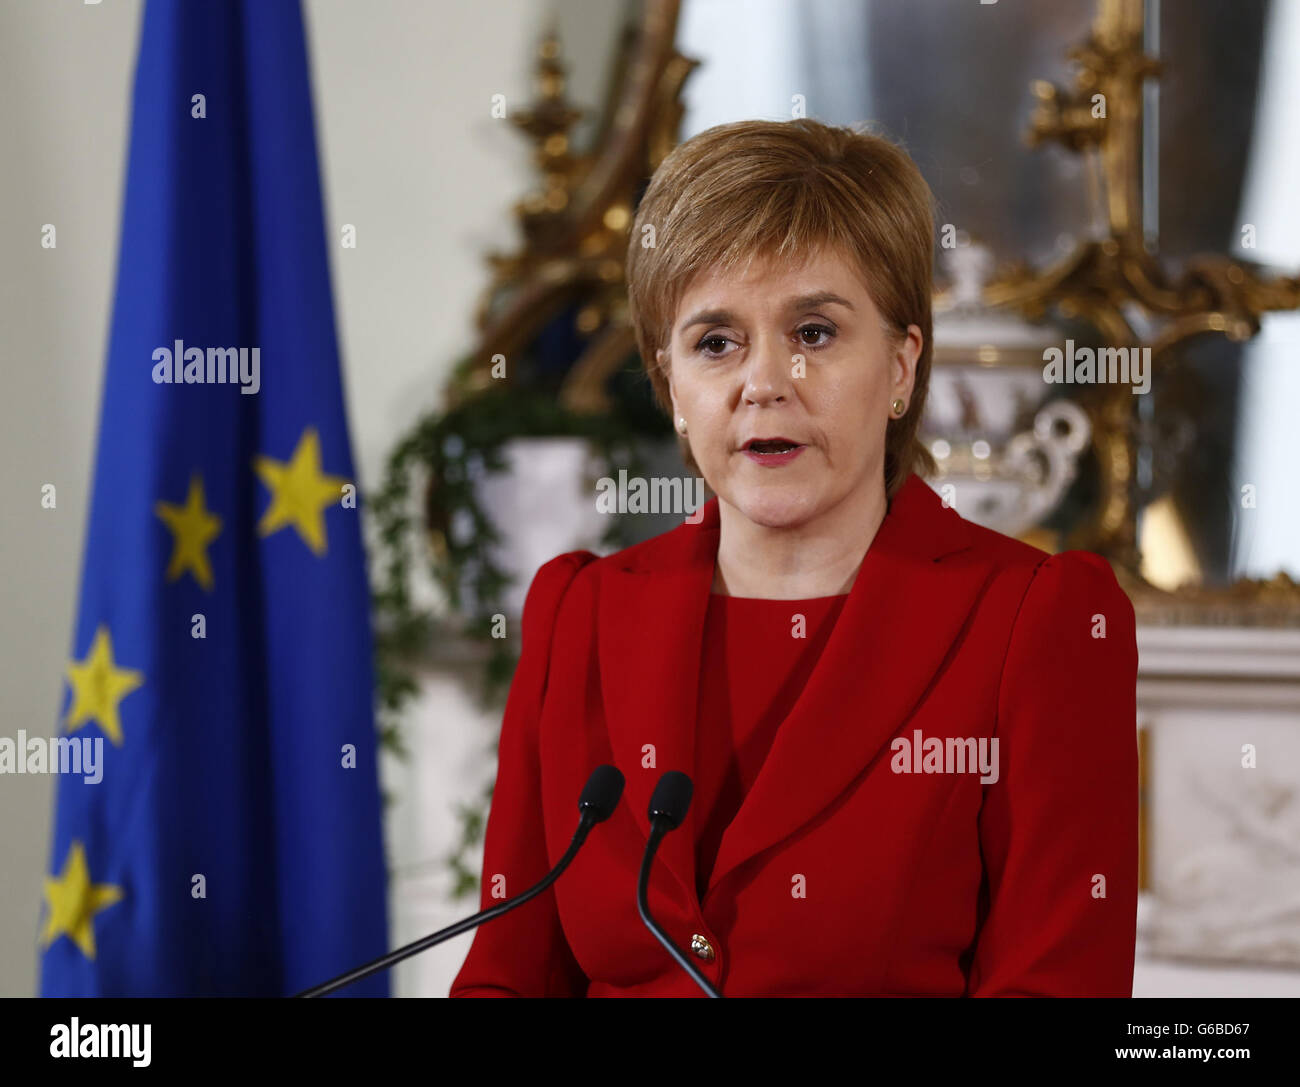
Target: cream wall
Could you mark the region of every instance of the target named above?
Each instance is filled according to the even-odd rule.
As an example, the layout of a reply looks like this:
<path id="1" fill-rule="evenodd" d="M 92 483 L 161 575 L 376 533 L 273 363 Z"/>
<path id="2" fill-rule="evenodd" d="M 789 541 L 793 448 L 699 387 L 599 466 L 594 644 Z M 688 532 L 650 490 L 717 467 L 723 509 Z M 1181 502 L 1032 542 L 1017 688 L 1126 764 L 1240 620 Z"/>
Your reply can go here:
<path id="1" fill-rule="evenodd" d="M 141 6 L 138 0 L 0 0 L 0 353 L 0 586 L 0 735 L 53 734 L 75 607 L 102 367 L 114 278 L 130 86 Z M 488 5 L 431 0 L 306 0 L 329 227 L 334 238 L 345 221 L 357 226 L 356 250 L 332 249 L 334 284 L 354 447 L 363 484 L 374 484 L 391 441 L 436 396 L 445 366 L 470 343 L 472 309 L 486 279 L 483 252 L 511 247 L 516 237 L 508 210 L 532 181 L 526 142 L 488 113 L 493 93 L 518 103 L 531 95 L 531 58 L 547 5 L 544 0 L 494 0 Z M 408 940 L 466 909 L 444 907 L 437 855 L 450 840 L 453 803 L 477 790 L 492 765 L 481 755 L 487 727 L 452 684 L 432 684 L 413 727 L 420 762 L 387 769 L 388 782 L 403 798 L 388 820 L 390 849 L 400 874 L 394 905 L 394 938 Z M 51 816 L 51 778 L 0 776 L 0 996 L 30 994 L 36 983 L 35 939 Z M 464 938 L 397 977 L 397 992 L 443 992 L 467 945 Z M 57 510 L 40 509 L 40 487 L 57 486 Z M 58 227 L 57 250 L 39 247 L 44 223 Z M 404 883 L 417 882 L 419 894 L 400 893 Z"/>

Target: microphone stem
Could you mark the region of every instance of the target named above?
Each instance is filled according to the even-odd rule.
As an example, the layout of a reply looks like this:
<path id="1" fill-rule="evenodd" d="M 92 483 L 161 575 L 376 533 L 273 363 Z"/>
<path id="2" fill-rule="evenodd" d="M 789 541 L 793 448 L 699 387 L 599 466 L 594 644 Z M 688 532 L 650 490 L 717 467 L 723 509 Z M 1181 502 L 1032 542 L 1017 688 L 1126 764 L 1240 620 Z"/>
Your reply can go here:
<path id="1" fill-rule="evenodd" d="M 651 830 L 639 875 L 637 899 L 638 909 L 642 920 L 665 948 L 679 964 L 711 998 L 722 998 L 721 994 L 702 973 L 673 942 L 650 914 L 648 902 L 649 879 L 652 865 L 659 843 L 666 831 L 664 826 L 656 820 Z"/>
<path id="2" fill-rule="evenodd" d="M 333 992 L 381 970 L 385 969 L 438 943 L 443 942 L 524 903 L 549 887 L 565 870 L 583 843 L 594 822 L 591 814 L 584 812 L 569 847 L 554 868 L 539 882 L 513 899 L 509 899 L 391 952 L 378 959 L 322 984 L 297 994 L 295 998 L 315 998 Z"/>

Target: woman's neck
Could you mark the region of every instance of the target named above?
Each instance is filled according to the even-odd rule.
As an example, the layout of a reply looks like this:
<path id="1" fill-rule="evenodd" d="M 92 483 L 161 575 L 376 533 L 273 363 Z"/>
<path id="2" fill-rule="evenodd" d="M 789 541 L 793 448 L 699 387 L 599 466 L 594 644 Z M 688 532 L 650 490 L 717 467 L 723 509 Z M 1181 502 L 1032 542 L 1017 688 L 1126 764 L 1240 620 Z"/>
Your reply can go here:
<path id="1" fill-rule="evenodd" d="M 888 510 L 883 484 L 874 492 L 851 496 L 813 520 L 791 527 L 771 528 L 756 524 L 720 497 L 718 501 L 720 530 L 713 591 L 736 597 L 798 600 L 849 593 L 860 565 Z"/>

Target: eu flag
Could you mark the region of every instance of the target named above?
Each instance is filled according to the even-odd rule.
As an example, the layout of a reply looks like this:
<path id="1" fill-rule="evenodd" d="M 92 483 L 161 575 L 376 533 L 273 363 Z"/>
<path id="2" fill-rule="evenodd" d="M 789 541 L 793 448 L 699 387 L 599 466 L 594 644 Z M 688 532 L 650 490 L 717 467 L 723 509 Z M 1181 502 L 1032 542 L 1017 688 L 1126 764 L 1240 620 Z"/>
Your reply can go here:
<path id="1" fill-rule="evenodd" d="M 388 950 L 367 580 L 334 327 L 303 24 L 297 0 L 148 0 L 139 44 L 115 302 L 105 376 L 78 614 L 59 735 L 101 745 L 100 779 L 63 774 L 58 780 L 54 832 L 38 931 L 43 996 L 287 995 Z M 345 989 L 350 995 L 388 995 L 381 974 Z"/>

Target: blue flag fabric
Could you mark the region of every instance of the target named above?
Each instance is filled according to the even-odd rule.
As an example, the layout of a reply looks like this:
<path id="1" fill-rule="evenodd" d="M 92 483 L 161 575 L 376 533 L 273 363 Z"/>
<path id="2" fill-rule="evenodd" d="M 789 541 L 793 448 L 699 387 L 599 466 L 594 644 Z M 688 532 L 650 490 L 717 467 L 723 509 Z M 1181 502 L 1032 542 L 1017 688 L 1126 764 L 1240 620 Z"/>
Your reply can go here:
<path id="1" fill-rule="evenodd" d="M 117 283 L 80 598 L 59 737 L 102 750 L 99 775 L 59 775 L 53 839 L 38 932 L 43 996 L 288 995 L 387 951 L 386 884 L 374 719 L 369 598 L 334 327 L 303 23 L 297 0 L 148 0 L 140 40 Z M 350 985 L 346 995 L 388 995 L 384 974 Z"/>

